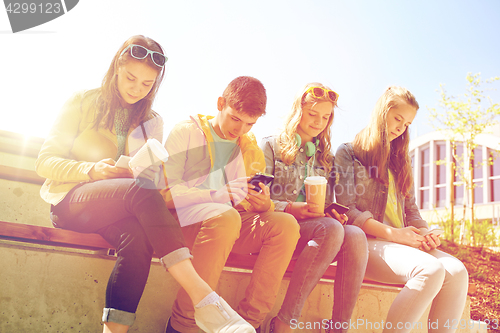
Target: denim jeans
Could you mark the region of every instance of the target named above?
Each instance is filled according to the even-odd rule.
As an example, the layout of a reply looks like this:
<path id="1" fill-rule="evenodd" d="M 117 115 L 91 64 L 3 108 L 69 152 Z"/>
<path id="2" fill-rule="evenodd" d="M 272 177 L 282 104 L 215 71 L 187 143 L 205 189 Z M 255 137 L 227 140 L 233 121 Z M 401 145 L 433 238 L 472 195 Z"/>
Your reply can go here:
<path id="1" fill-rule="evenodd" d="M 353 226 L 342 226 L 336 219 L 325 217 L 299 221 L 301 237 L 298 242 L 295 254 L 299 256 L 291 277 L 290 283 L 281 308 L 277 317 L 284 323 L 292 324 L 292 320 L 297 320 L 300 316 L 305 301 L 328 267 L 332 262 L 337 261 L 337 270 L 334 285 L 334 302 L 331 328 L 337 322 L 349 322 L 362 284 L 368 258 L 367 242 L 365 234 L 360 228 Z"/>
<path id="2" fill-rule="evenodd" d="M 108 282 L 106 293 L 106 302 L 104 312 L 103 321 L 110 321 L 130 326 L 134 322 L 136 310 L 148 278 L 153 251 L 167 261 L 166 267 L 180 261 L 191 257 L 188 250 L 184 244 L 184 239 L 178 223 L 167 209 L 162 197 L 156 189 L 149 190 L 137 185 L 135 179 L 123 178 L 103 180 L 82 184 L 72 189 L 61 202 L 52 208 L 51 216 L 54 226 L 83 233 L 98 233 L 112 245 L 116 248 L 118 257 Z"/>

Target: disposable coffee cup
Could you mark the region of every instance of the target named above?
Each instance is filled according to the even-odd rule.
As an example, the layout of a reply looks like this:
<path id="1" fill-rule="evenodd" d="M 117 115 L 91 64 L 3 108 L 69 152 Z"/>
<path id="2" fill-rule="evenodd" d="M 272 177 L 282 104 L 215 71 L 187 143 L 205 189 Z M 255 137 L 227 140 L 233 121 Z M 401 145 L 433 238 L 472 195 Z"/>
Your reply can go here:
<path id="1" fill-rule="evenodd" d="M 162 144 L 158 140 L 154 139 L 148 139 L 147 141 L 132 158 L 129 163 L 130 168 L 140 167 L 147 168 L 153 165 L 158 165 L 162 162 L 167 161 L 168 157 L 168 153 Z"/>
<path id="2" fill-rule="evenodd" d="M 327 182 L 326 178 L 321 176 L 312 176 L 306 178 L 304 184 L 305 184 L 306 198 L 306 202 L 309 204 L 315 204 L 319 207 L 311 208 L 310 211 L 320 213 L 324 212 L 325 205 L 325 201 Z"/>

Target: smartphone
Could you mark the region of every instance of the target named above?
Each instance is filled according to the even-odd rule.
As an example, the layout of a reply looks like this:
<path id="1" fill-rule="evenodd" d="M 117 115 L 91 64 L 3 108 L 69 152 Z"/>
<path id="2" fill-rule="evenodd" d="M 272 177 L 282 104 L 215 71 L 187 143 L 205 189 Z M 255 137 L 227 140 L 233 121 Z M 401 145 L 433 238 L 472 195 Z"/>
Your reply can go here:
<path id="1" fill-rule="evenodd" d="M 332 202 L 326 209 L 325 207 L 324 213 L 327 214 L 327 212 L 330 216 L 334 217 L 334 215 L 332 211 L 334 208 L 337 212 L 337 213 L 341 215 L 347 213 L 349 210 L 349 208 L 345 206 L 335 202 Z"/>
<path id="2" fill-rule="evenodd" d="M 253 188 L 253 190 L 260 193 L 262 190 L 259 185 L 259 181 L 260 182 L 267 186 L 268 185 L 274 180 L 274 176 L 269 174 L 261 173 L 256 173 L 249 182 L 251 184 L 255 186 L 255 188 Z"/>
<path id="3" fill-rule="evenodd" d="M 428 232 L 424 234 L 421 234 L 421 236 L 425 236 L 429 234 L 434 234 L 432 235 L 438 236 L 442 235 L 444 232 L 444 230 L 437 228 L 436 229 L 432 229 L 428 230 Z"/>
<path id="4" fill-rule="evenodd" d="M 131 156 L 121 155 L 115 165 L 117 167 L 129 169 L 129 161 L 131 160 Z"/>

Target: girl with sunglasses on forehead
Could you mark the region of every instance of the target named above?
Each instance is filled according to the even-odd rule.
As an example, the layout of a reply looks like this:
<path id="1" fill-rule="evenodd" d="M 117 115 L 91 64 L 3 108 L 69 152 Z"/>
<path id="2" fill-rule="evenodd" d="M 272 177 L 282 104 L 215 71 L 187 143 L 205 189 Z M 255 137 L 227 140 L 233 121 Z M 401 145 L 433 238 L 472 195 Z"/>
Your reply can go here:
<path id="1" fill-rule="evenodd" d="M 201 279 L 192 266 L 190 252 L 186 246 L 179 225 L 167 208 L 161 195 L 152 180 L 152 170 L 146 170 L 136 181 L 131 170 L 114 166 L 120 155 L 133 156 L 149 137 L 163 142 L 163 120 L 151 107 L 165 72 L 166 57 L 160 45 L 152 39 L 142 36 L 134 36 L 127 40 L 115 55 L 100 88 L 76 93 L 66 103 L 42 147 L 36 162 L 36 172 L 47 179 L 41 189 L 41 197 L 51 205 L 51 219 L 55 227 L 86 233 L 97 233 L 117 249 L 117 260 L 108 282 L 103 317 L 104 327 L 102 332 L 127 332 L 135 319 L 135 313 L 147 281 L 153 253 L 160 257 L 162 264 L 186 291 L 195 306 L 195 318 L 198 325 L 206 332 L 254 332 L 255 330 L 234 311 Z"/>
<path id="2" fill-rule="evenodd" d="M 376 103 L 369 125 L 358 133 L 352 143 L 344 143 L 338 149 L 336 155 L 336 171 L 339 176 L 339 182 L 335 189 L 338 201 L 350 208 L 347 214 L 349 224 L 360 228 L 368 235 L 369 258 L 366 271 L 367 278 L 385 283 L 405 285 L 391 305 L 384 326 L 384 332 L 409 332 L 431 303 L 428 320 L 421 323 L 422 327 L 428 327 L 429 332 L 454 332 L 457 326 L 450 323 L 459 322 L 466 302 L 468 283 L 468 274 L 465 267 L 458 259 L 437 249 L 440 244 L 439 238 L 431 233 L 426 235 L 429 225 L 422 218 L 415 202 L 411 161 L 409 155 L 409 133 L 408 128 L 415 118 L 419 106 L 413 94 L 403 87 L 392 86 L 385 91 Z"/>
<path id="3" fill-rule="evenodd" d="M 261 145 L 266 161 L 266 172 L 274 175 L 274 180 L 270 188 L 271 198 L 275 204 L 275 210 L 288 212 L 296 218 L 300 226 L 300 236 L 294 256 L 297 260 L 284 301 L 277 315 L 268 322 L 268 332 L 290 332 L 295 328 L 300 327 L 299 318 L 306 299 L 332 262 L 337 261 L 337 270 L 334 287 L 334 302 L 331 320 L 323 329 L 339 332 L 346 332 L 357 298 L 364 275 L 368 255 L 365 235 L 359 228 L 342 225 L 348 217 L 333 211 L 334 217 L 315 212 L 316 205 L 306 203 L 304 181 L 307 176 L 323 176 L 328 180 L 325 207 L 333 201 L 333 188 L 336 176 L 332 173 L 334 158 L 331 152 L 331 133 L 330 129 L 334 116 L 334 109 L 337 105 L 338 95 L 327 87 L 319 83 L 311 83 L 304 86 L 296 96 L 291 111 L 286 118 L 284 130 L 278 135 L 264 138 Z"/>

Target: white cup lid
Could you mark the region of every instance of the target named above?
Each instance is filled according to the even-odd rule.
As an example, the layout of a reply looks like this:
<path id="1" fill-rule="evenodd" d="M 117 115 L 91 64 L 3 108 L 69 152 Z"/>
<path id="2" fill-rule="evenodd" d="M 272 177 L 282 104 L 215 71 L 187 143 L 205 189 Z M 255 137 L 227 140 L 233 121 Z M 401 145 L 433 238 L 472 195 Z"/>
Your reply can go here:
<path id="1" fill-rule="evenodd" d="M 326 184 L 327 182 L 326 178 L 321 176 L 310 176 L 305 179 L 305 184 L 312 185 L 319 185 Z"/>

